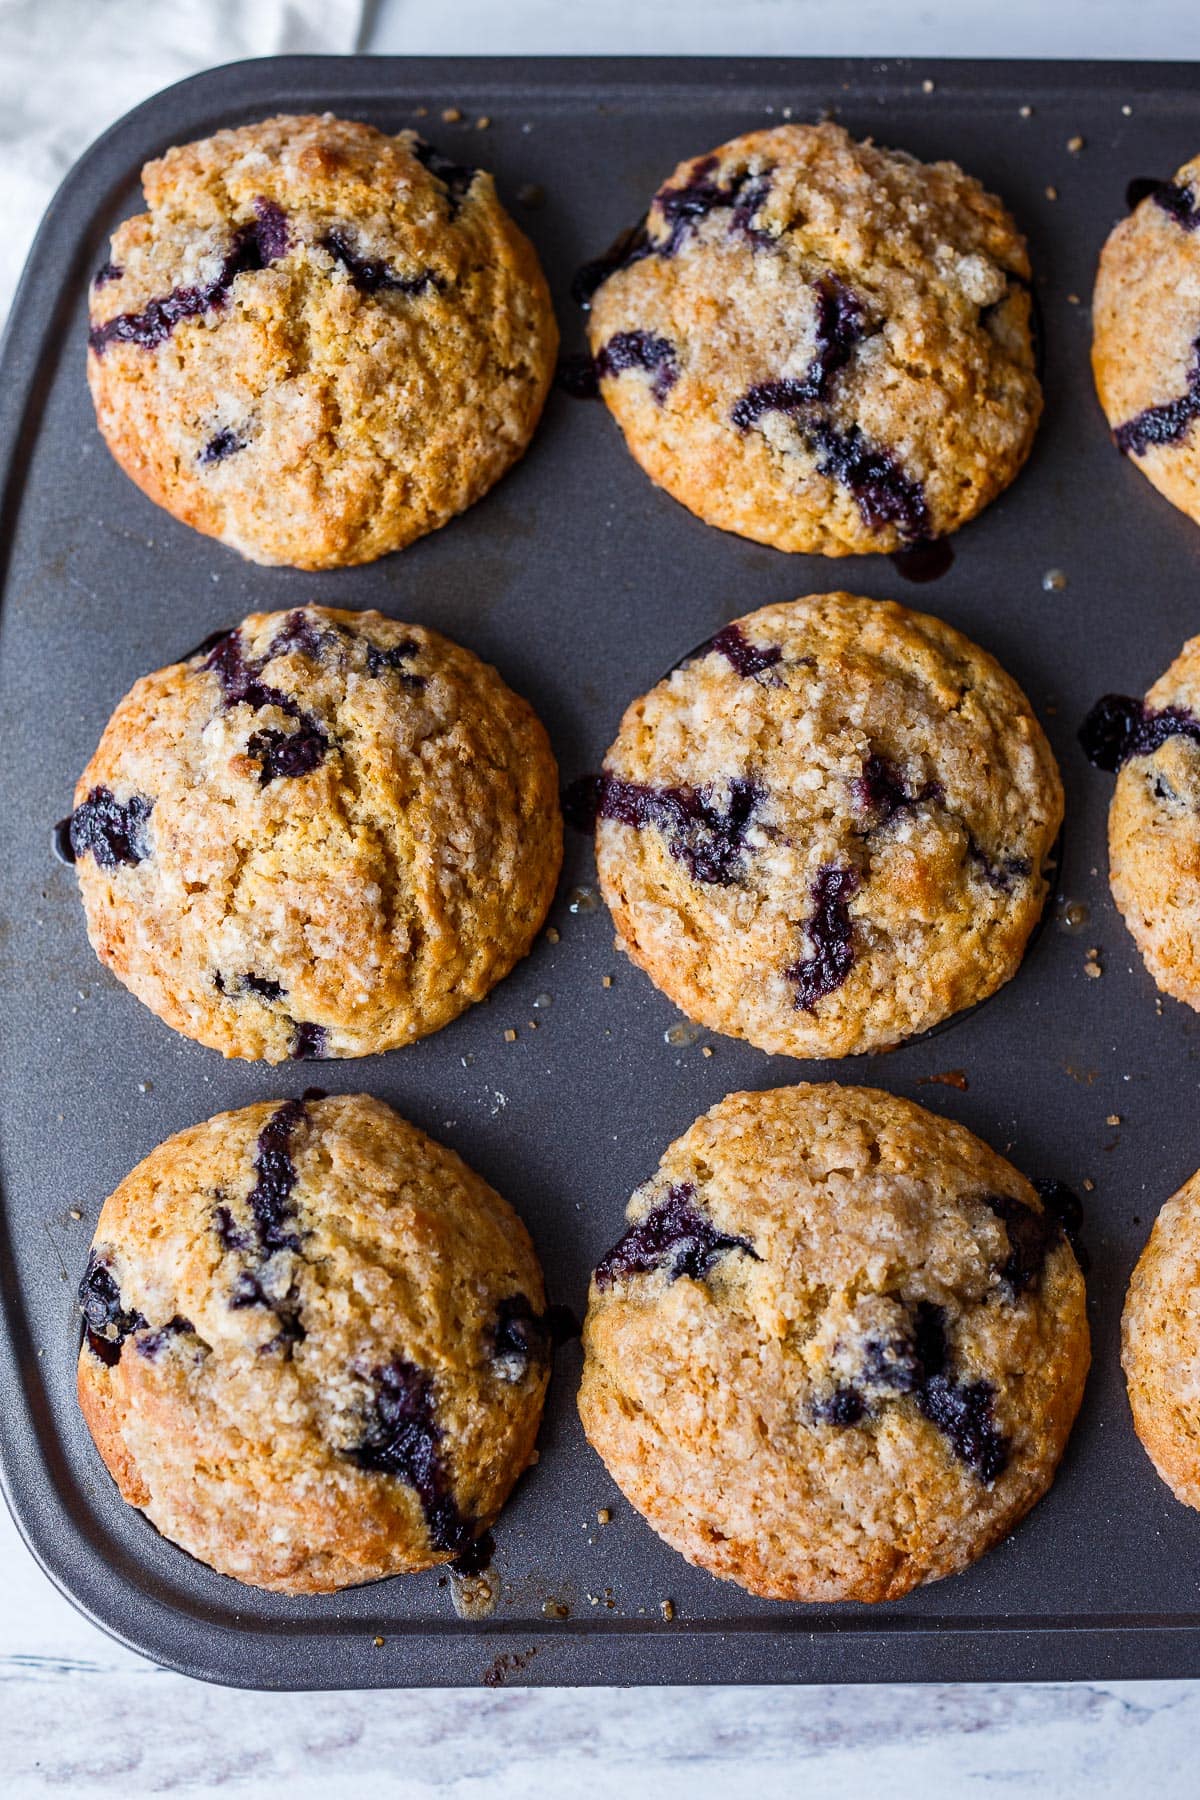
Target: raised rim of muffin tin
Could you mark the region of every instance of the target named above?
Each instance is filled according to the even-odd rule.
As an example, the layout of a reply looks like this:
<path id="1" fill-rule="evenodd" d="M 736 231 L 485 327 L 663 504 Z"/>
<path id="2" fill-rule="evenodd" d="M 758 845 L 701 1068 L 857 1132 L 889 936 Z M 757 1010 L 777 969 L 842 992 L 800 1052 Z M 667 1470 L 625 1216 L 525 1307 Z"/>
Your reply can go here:
<path id="1" fill-rule="evenodd" d="M 710 1596 L 702 1617 L 693 1606 L 661 1618 L 653 1602 L 680 1563 L 671 1554 L 638 1587 L 640 1570 L 653 1557 L 655 1540 L 619 1498 L 571 1422 L 578 1375 L 578 1348 L 568 1347 L 552 1385 L 542 1464 L 518 1495 L 535 1482 L 554 1498 L 554 1463 L 587 1457 L 597 1503 L 622 1506 L 620 1578 L 629 1596 L 614 1610 L 588 1607 L 585 1574 L 568 1618 L 545 1617 L 532 1576 L 523 1576 L 526 1607 L 477 1625 L 458 1620 L 443 1599 L 422 1617 L 397 1617 L 388 1609 L 394 1581 L 355 1591 L 350 1612 L 338 1596 L 300 1606 L 282 1597 L 244 1593 L 167 1546 L 134 1514 L 113 1533 L 115 1506 L 98 1459 L 80 1461 L 65 1415 L 56 1421 L 50 1386 L 70 1377 L 75 1330 L 66 1292 L 53 1320 L 32 1315 L 29 1247 L 50 1216 L 33 1218 L 40 1200 L 24 1145 L 62 1050 L 52 1025 L 35 1008 L 5 1017 L 1 1063 L 5 1205 L 0 1215 L 0 1470 L 5 1496 L 27 1544 L 61 1592 L 117 1639 L 171 1667 L 220 1682 L 261 1688 L 475 1684 L 866 1681 L 1184 1676 L 1200 1656 L 1200 1608 L 1159 1604 L 1105 1605 L 1102 1583 L 1075 1610 L 1038 1611 L 1038 1571 L 1089 1552 L 1102 1523 L 1129 1508 L 1143 1516 L 1130 1555 L 1163 1556 L 1158 1537 L 1200 1548 L 1200 1521 L 1182 1517 L 1134 1441 L 1115 1374 L 1115 1322 L 1126 1276 L 1153 1213 L 1200 1156 L 1184 1142 L 1174 1162 L 1160 1148 L 1136 1228 L 1122 1219 L 1120 1249 L 1108 1246 L 1119 1193 L 1091 1208 L 1090 1241 L 1100 1241 L 1104 1279 L 1092 1282 L 1096 1375 L 1052 1497 L 992 1556 L 1020 1558 L 1025 1535 L 1038 1536 L 1020 1603 L 982 1609 L 967 1575 L 871 1610 L 756 1603 L 717 1582 L 702 1590 Z M 49 406 L 60 385 L 83 387 L 83 351 L 75 332 L 89 269 L 99 260 L 110 223 L 128 211 L 128 188 L 142 162 L 168 145 L 278 110 L 334 110 L 449 137 L 461 152 L 463 126 L 443 127 L 442 106 L 514 122 L 509 137 L 486 130 L 468 144 L 484 167 L 496 166 L 517 220 L 538 240 L 558 300 L 565 350 L 582 344 L 583 330 L 564 300 L 574 265 L 632 221 L 678 157 L 700 153 L 733 132 L 708 124 L 711 113 L 741 117 L 737 130 L 843 108 L 849 128 L 907 148 L 919 118 L 945 122 L 939 152 L 980 169 L 981 132 L 1030 105 L 1039 125 L 1030 134 L 1049 163 L 1048 144 L 1082 133 L 1099 146 L 1109 126 L 1131 141 L 1111 149 L 1127 177 L 1170 174 L 1200 139 L 1196 65 L 901 60 L 279 58 L 232 65 L 177 84 L 128 114 L 70 172 L 42 223 L 5 334 L 0 383 L 5 579 L 26 508 L 62 523 L 63 561 L 31 599 L 51 610 L 77 550 L 54 482 L 44 473 L 30 475 Z M 1023 1070 L 1013 1052 L 1043 998 L 1059 1031 L 1071 1006 L 1101 1002 L 1105 1015 L 1101 1081 L 1116 1080 L 1128 1059 L 1106 1045 L 1132 1006 L 1139 1018 L 1154 1004 L 1150 986 L 1104 895 L 1102 822 L 1108 783 L 1068 763 L 1074 720 L 1048 721 L 1044 677 L 1058 673 L 1068 635 L 1104 621 L 1098 666 L 1087 693 L 1114 686 L 1140 692 L 1165 664 L 1174 618 L 1151 645 L 1127 630 L 1098 551 L 1094 568 L 1071 561 L 1071 591 L 1093 608 L 1050 611 L 1036 655 L 1014 613 L 980 611 L 973 595 L 1001 580 L 994 560 L 1002 515 L 1039 529 L 1068 501 L 1071 466 L 1084 445 L 1130 532 L 1169 541 L 1157 564 L 1158 591 L 1173 595 L 1195 557 L 1194 530 L 1109 450 L 1091 394 L 1085 392 L 1086 317 L 1068 344 L 1055 287 L 1041 289 L 1050 306 L 1050 400 L 1064 368 L 1078 416 L 1064 426 L 1049 410 L 1029 468 L 1010 493 L 954 540 L 958 575 L 931 587 L 908 586 L 882 557 L 852 563 L 781 557 L 689 521 L 634 468 L 601 408 L 555 425 L 557 436 L 575 436 L 578 459 L 597 458 L 643 519 L 685 540 L 697 570 L 724 558 L 741 582 L 716 624 L 793 593 L 844 587 L 943 613 L 1015 670 L 1051 733 L 1068 785 L 1065 894 L 1086 893 L 1119 992 L 1111 999 L 1076 979 L 1083 939 L 1068 940 L 1050 923 L 1032 947 L 1021 974 L 981 1011 L 886 1058 L 855 1058 L 834 1065 L 761 1058 L 708 1034 L 717 1054 L 705 1071 L 666 1056 L 650 1079 L 663 1119 L 615 1161 L 649 1173 L 665 1145 L 714 1099 L 738 1086 L 833 1078 L 909 1092 L 1005 1149 L 1005 1128 L 1036 1111 L 1045 1092 L 1036 1136 L 1043 1164 L 1060 1128 L 1049 1077 L 1056 1056 L 1033 1047 Z M 393 1089 L 404 1082 L 405 1051 L 363 1061 L 254 1074 L 180 1050 L 156 1024 L 148 1039 L 171 1079 L 172 1056 L 196 1099 L 161 1127 L 131 1123 L 126 1105 L 107 1104 L 117 1082 L 147 1067 L 98 1037 L 94 1092 L 79 1097 L 90 1130 L 116 1133 L 119 1172 L 170 1132 L 242 1097 L 245 1102 L 337 1078 L 336 1091 Z M 623 120 L 670 119 L 676 158 L 647 163 L 644 185 L 592 186 L 596 217 L 524 214 L 505 178 L 523 109 L 534 121 L 535 164 L 549 190 L 567 158 L 582 157 L 589 124 L 599 139 Z M 41 880 L 53 815 L 30 821 L 16 783 L 8 792 L 16 865 L 0 871 L 6 931 L 23 930 L 28 882 Z M 631 992 L 625 1026 L 660 1042 L 662 1020 L 676 1017 L 641 977 L 596 948 L 606 927 L 595 922 L 558 991 L 594 978 L 599 966 Z M 388 558 L 318 593 L 319 583 L 294 571 L 283 575 L 297 597 L 380 606 L 401 616 L 408 585 Z M 599 713 L 608 721 L 607 736 L 595 724 L 596 706 L 580 730 L 562 724 L 572 716 L 570 682 L 554 702 L 565 779 L 596 759 L 615 728 L 621 705 L 641 689 L 626 673 Z M 670 633 L 654 638 L 638 665 L 642 689 L 709 634 L 712 617 L 689 603 L 689 571 L 681 571 Z M 1071 173 L 1054 216 L 1065 239 L 1076 240 L 1080 315 L 1103 232 L 1077 221 L 1088 161 L 1047 165 L 1045 183 Z M 253 588 L 256 572 L 232 568 L 227 551 L 154 513 L 171 566 L 215 569 Z M 992 152 L 991 178 L 1027 228 L 1041 174 L 1023 166 L 1015 127 L 1011 179 Z M 592 1232 L 593 1244 L 613 1241 L 631 1183 L 624 1174 L 603 1186 L 605 1214 L 595 1227 L 560 1200 L 569 1230 Z M 1189 1094 L 1185 1050 L 1168 1070 L 1155 1127 L 1165 1145 L 1176 1137 Z M 1138 117 L 1149 115 L 1179 146 L 1171 166 L 1147 167 L 1138 152 Z M 964 1058 L 971 1060 L 971 1099 L 929 1084 L 916 1070 Z M 472 1154 L 488 1132 L 477 1118 L 448 1140 L 493 1179 L 496 1158 Z M 9 674 L 9 623 L 27 609 L 25 592 L 8 592 L 0 615 L 0 674 Z M 105 989 L 113 1017 L 135 1040 L 144 1032 L 135 1001 Z M 460 520 L 432 539 L 417 569 L 455 558 Z M 86 1218 L 64 1250 L 67 1289 L 81 1268 L 91 1234 Z M 459 1039 L 440 1034 L 423 1047 L 426 1068 L 458 1061 Z M 471 529 L 482 543 L 512 522 L 485 500 Z M 470 629 L 412 600 L 412 615 L 474 645 Z M 521 492 L 569 478 L 567 467 L 533 462 Z M 96 969 L 78 960 L 48 983 L 105 985 Z M 563 893 L 591 871 L 586 846 L 569 851 Z M 137 650 L 137 609 L 129 617 L 129 666 L 137 674 L 157 663 Z M 580 1307 L 583 1294 L 563 1288 L 541 1243 L 552 1298 Z M 177 654 L 208 627 L 180 609 Z M 566 1535 L 580 1530 L 579 1512 L 554 1514 L 543 1528 Z M 1115 1472 L 1098 1456 L 1098 1428 L 1120 1449 Z M 1099 204 L 1114 221 L 1122 209 L 1111 175 Z M 271 572 L 263 609 L 289 604 Z M 724 1056 L 742 1068 L 741 1079 L 711 1079 Z M 553 1057 L 576 1063 L 588 1048 L 562 1041 Z M 120 690 L 105 693 L 86 730 L 103 721 Z M 504 983 L 491 1004 L 493 1023 L 503 1023 Z M 10 671 L 35 687 L 42 677 L 32 665 Z M 1169 1028 L 1186 1041 L 1188 1020 L 1171 1012 Z M 131 511 L 145 506 L 125 483 L 119 494 Z M 79 918 L 62 927 L 77 957 Z M 993 1036 L 999 1062 L 979 1079 Z M 1040 560 L 1048 567 L 1062 560 L 1052 540 Z M 91 1219 L 108 1185 L 87 1194 Z M 1072 1156 L 1055 1172 L 1078 1182 Z M 414 1115 L 437 1135 L 436 1112 Z M 525 666 L 524 690 L 542 711 Z"/>

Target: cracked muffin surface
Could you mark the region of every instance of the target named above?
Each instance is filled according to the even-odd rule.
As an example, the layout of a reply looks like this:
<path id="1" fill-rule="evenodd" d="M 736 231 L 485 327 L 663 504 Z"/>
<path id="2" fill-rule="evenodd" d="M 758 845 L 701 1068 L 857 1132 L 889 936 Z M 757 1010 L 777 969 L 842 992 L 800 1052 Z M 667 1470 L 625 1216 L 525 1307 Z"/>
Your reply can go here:
<path id="1" fill-rule="evenodd" d="M 1024 241 L 1002 203 L 952 163 L 923 164 L 907 154 L 855 141 L 838 124 L 787 125 L 748 134 L 680 166 L 656 195 L 643 226 L 579 276 L 577 294 L 590 301 L 589 340 L 601 391 L 637 461 L 657 484 L 709 523 L 781 549 L 837 555 L 896 549 L 950 534 L 1010 484 L 1029 452 L 1042 406 L 1032 334 L 1030 269 Z"/>
<path id="2" fill-rule="evenodd" d="M 1115 902 L 1158 988 L 1200 1011 L 1200 639 L 1189 639 L 1176 659 L 1142 699 L 1114 694 L 1101 698 L 1079 734 L 1085 751 L 1095 765 L 1117 775 L 1108 818 L 1109 878 Z"/>
<path id="3" fill-rule="evenodd" d="M 542 1273 L 527 1233 L 511 1207 L 455 1155 L 369 1096 L 308 1096 L 224 1113 L 167 1139 L 126 1178 L 103 1205 L 79 1295 L 85 1330 L 77 1367 L 80 1405 L 100 1453 L 126 1502 L 141 1509 L 166 1537 L 218 1571 L 254 1585 L 292 1593 L 321 1592 L 437 1564 L 462 1554 L 494 1519 L 532 1455 L 550 1368 Z"/>
<path id="4" fill-rule="evenodd" d="M 964 1128 L 880 1091 L 825 1084 L 730 1095 L 690 1127 L 628 1204 L 629 1231 L 596 1268 L 589 1298 L 579 1408 L 586 1434 L 624 1494 L 663 1539 L 692 1562 L 770 1599 L 883 1601 L 964 1568 L 1007 1533 L 1049 1486 L 1080 1402 L 1090 1354 L 1083 1279 L 1063 1226 L 1024 1177 Z"/>
<path id="5" fill-rule="evenodd" d="M 1200 519 L 1200 341 L 1200 157 L 1185 163 L 1171 181 L 1158 184 L 1112 231 L 1101 252 L 1094 293 L 1092 365 L 1098 396 L 1118 449 L 1131 458 L 1155 488 L 1193 520 Z"/>
<path id="6" fill-rule="evenodd" d="M 100 429 L 118 463 L 148 496 L 184 522 L 259 561 L 317 570 L 369 561 L 431 531 L 477 500 L 522 453 L 536 425 L 553 372 L 558 336 L 546 282 L 531 246 L 500 204 L 490 174 L 453 164 L 409 130 L 390 138 L 371 126 L 324 116 L 275 117 L 170 150 L 142 170 L 147 212 L 122 223 L 91 289 L 88 376 Z"/>
<path id="7" fill-rule="evenodd" d="M 1159 1475 L 1181 1503 L 1200 1509 L 1200 1176 L 1195 1174 L 1163 1205 L 1130 1280 L 1122 1318 L 1122 1361 L 1135 1430 Z"/>
<path id="8" fill-rule="evenodd" d="M 553 896 L 562 852 L 556 764 L 540 721 L 487 664 L 434 632 L 379 615 L 309 607 L 288 613 L 256 614 L 188 659 L 140 679 L 117 708 L 77 786 L 69 830 L 91 941 L 100 959 L 168 1025 L 229 1056 L 267 1059 L 357 1056 L 394 1048 L 440 1028 L 489 991 L 529 949 Z"/>
<path id="9" fill-rule="evenodd" d="M 736 621 L 627 710 L 587 802 L 596 814 L 597 871 L 623 947 L 677 1005 L 699 1023 L 783 1055 L 825 1057 L 886 1048 L 989 995 L 1014 974 L 1049 891 L 1045 872 L 1062 818 L 1062 788 L 1053 755 L 1022 691 L 990 656 L 943 622 L 893 604 L 833 593 L 769 606 Z"/>

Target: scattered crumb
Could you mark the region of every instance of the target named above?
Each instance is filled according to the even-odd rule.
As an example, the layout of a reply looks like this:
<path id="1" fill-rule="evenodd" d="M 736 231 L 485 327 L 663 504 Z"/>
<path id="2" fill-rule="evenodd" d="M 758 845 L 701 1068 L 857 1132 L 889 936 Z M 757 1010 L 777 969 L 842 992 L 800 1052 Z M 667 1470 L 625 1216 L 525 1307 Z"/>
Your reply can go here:
<path id="1" fill-rule="evenodd" d="M 543 1616 L 550 1619 L 565 1620 L 570 1616 L 569 1607 L 561 1601 L 549 1599 L 543 1603 L 542 1610 Z"/>
<path id="2" fill-rule="evenodd" d="M 1155 1003 L 1155 1010 L 1157 1015 L 1161 1016 L 1163 1012 L 1163 1003 L 1161 998 L 1156 998 Z"/>
<path id="3" fill-rule="evenodd" d="M 935 90 L 935 84 L 932 79 L 926 78 L 922 83 L 922 92 L 926 94 L 932 94 Z"/>
<path id="4" fill-rule="evenodd" d="M 69 1209 L 69 1215 L 73 1220 L 78 1221 L 82 1219 L 83 1215 L 80 1209 L 72 1207 L 74 1208 Z"/>
<path id="5" fill-rule="evenodd" d="M 442 110 L 441 117 L 443 122 L 448 123 L 456 123 L 461 122 L 463 115 L 460 108 L 456 107 L 447 107 Z"/>
<path id="6" fill-rule="evenodd" d="M 1121 108 L 1122 115 L 1126 117 L 1132 116 L 1133 108 L 1128 104 L 1123 104 Z"/>
<path id="7" fill-rule="evenodd" d="M 1122 1121 L 1120 1114 L 1112 1113 L 1106 1116 L 1106 1126 L 1113 1127 L 1120 1125 Z"/>
<path id="8" fill-rule="evenodd" d="M 486 115 L 480 115 L 475 122 L 475 128 L 478 130 L 485 130 L 489 128 L 492 122 L 490 116 Z"/>
<path id="9" fill-rule="evenodd" d="M 376 1636 L 372 1639 L 374 1647 L 381 1648 L 385 1646 L 385 1639 L 381 1636 Z"/>
<path id="10" fill-rule="evenodd" d="M 138 1091 L 143 1094 L 150 1094 L 153 1090 L 153 1084 L 149 1080 L 145 1080 L 138 1083 Z"/>
<path id="11" fill-rule="evenodd" d="M 940 1084 L 962 1091 L 967 1091 L 969 1087 L 969 1081 L 966 1072 L 961 1069 L 953 1069 L 919 1078 L 918 1085 Z"/>
<path id="12" fill-rule="evenodd" d="M 702 1056 L 706 1058 L 711 1058 L 714 1053 L 712 1047 L 707 1045 L 702 1048 Z"/>
<path id="13" fill-rule="evenodd" d="M 527 1029 L 535 1031 L 538 1029 L 538 1022 L 531 1019 L 527 1021 Z"/>
<path id="14" fill-rule="evenodd" d="M 1095 1191 L 1095 1183 L 1093 1179 L 1089 1177 L 1085 1177 L 1082 1182 L 1083 1189 L 1089 1193 Z"/>
<path id="15" fill-rule="evenodd" d="M 596 1519 L 598 1524 L 602 1525 L 606 1525 L 611 1522 L 612 1516 L 611 1509 L 607 1507 L 603 1507 L 597 1510 Z"/>
<path id="16" fill-rule="evenodd" d="M 1069 293 L 1067 296 L 1068 303 L 1077 307 L 1080 303 L 1080 295 L 1073 293 Z"/>
<path id="17" fill-rule="evenodd" d="M 1024 104 L 1019 109 L 1019 116 L 1026 119 L 1031 117 L 1033 113 L 1032 105 Z"/>
<path id="18" fill-rule="evenodd" d="M 413 116 L 418 117 L 426 117 L 428 114 L 428 108 L 424 105 L 419 105 L 413 109 Z"/>
<path id="19" fill-rule="evenodd" d="M 1084 963 L 1084 973 L 1090 979 L 1099 979 L 1103 973 L 1101 965 L 1092 954 Z"/>
<path id="20" fill-rule="evenodd" d="M 557 929 L 551 926 L 546 931 L 545 935 L 548 942 L 553 945 L 557 945 L 561 940 L 561 934 Z"/>
<path id="21" fill-rule="evenodd" d="M 504 1041 L 508 1043 L 517 1042 L 518 1034 L 515 1028 L 509 1028 L 504 1031 Z"/>
<path id="22" fill-rule="evenodd" d="M 1067 142 L 1066 147 L 1071 154 L 1077 154 L 1081 152 L 1085 146 L 1085 140 L 1082 135 L 1076 134 L 1071 137 Z"/>
<path id="23" fill-rule="evenodd" d="M 610 975 L 606 975 L 602 977 L 602 986 L 606 989 L 612 988 L 613 984 L 613 977 Z"/>
<path id="24" fill-rule="evenodd" d="M 662 1617 L 665 1622 L 670 1622 L 674 1619 L 675 1613 L 675 1609 L 672 1601 L 668 1597 L 660 1602 L 660 1610 Z M 927 86 L 932 87 L 932 82 Z"/>
<path id="25" fill-rule="evenodd" d="M 1048 201 L 1056 201 L 1058 197 L 1058 191 L 1056 187 L 1052 185 L 1047 185 L 1045 189 L 1045 196 Z"/>

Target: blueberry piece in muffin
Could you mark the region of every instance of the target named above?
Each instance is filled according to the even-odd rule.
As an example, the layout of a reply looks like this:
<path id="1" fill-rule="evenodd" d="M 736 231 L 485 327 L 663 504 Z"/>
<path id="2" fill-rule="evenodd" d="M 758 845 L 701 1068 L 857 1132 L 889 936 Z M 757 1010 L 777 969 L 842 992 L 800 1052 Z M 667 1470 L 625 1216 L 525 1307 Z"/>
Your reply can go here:
<path id="1" fill-rule="evenodd" d="M 1108 817 L 1109 877 L 1114 899 L 1159 989 L 1200 1011 L 1200 637 L 1188 641 L 1170 667 L 1143 698 L 1106 694 L 1091 710 L 1079 733 L 1084 752 L 1095 766 L 1117 776 Z"/>

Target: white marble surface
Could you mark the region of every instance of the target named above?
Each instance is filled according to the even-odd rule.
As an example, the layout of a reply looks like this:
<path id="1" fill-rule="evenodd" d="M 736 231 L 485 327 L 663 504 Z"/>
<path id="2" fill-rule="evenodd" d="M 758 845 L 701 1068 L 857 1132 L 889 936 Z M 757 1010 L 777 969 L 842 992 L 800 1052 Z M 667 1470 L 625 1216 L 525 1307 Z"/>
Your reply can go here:
<path id="1" fill-rule="evenodd" d="M 1050 1800 L 1124 1800 L 1144 1784 L 1161 1800 L 1198 1793 L 1193 1744 L 1200 1733 L 1200 1683 L 1179 1682 L 908 1688 L 525 1691 L 264 1696 L 211 1688 L 159 1670 L 106 1638 L 52 1590 L 0 1513 L 0 1794 L 15 1799 L 66 1792 L 92 1799 L 287 1791 L 290 1800 L 382 1793 L 516 1799 L 549 1788 L 557 1800 L 614 1793 L 677 1800 L 728 1794 L 831 1800 L 1001 1793 Z M 391 53 L 582 52 L 1200 57 L 1200 10 L 1179 0 L 1008 0 L 1004 7 L 952 0 L 596 0 L 585 6 L 562 0 L 380 0 L 359 10 L 352 0 L 212 0 L 207 21 L 203 1 L 135 8 L 126 0 L 0 0 L 0 195 L 10 238 L 29 222 L 28 179 L 1 155 L 22 83 L 20 47 L 33 39 L 52 48 L 57 118 L 40 181 L 106 123 L 104 95 L 114 96 L 112 117 L 169 77 L 274 41 L 341 46 L 360 30 L 367 49 Z M 120 69 L 110 77 L 103 64 L 119 52 Z M 142 29 L 114 30 L 136 13 Z"/>

